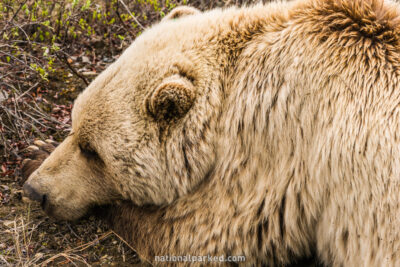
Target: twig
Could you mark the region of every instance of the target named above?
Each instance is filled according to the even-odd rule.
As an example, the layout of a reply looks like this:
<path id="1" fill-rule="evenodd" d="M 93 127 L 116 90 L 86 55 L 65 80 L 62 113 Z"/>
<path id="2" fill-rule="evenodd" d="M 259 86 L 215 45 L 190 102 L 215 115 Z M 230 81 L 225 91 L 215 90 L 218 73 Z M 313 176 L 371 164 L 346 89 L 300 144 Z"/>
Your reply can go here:
<path id="1" fill-rule="evenodd" d="M 36 82 L 35 84 L 28 89 L 23 93 L 22 94 L 17 96 L 16 98 L 16 102 L 17 101 L 21 98 L 31 90 L 36 87 L 39 83 L 40 82 Z"/>
<path id="2" fill-rule="evenodd" d="M 42 117 L 42 119 L 44 119 L 50 122 L 52 122 L 61 125 L 63 127 L 71 126 L 62 122 L 58 121 L 52 117 L 49 117 L 47 114 L 43 113 L 39 110 L 40 109 L 36 103 L 34 101 L 35 106 L 39 109 L 35 109 L 35 108 L 30 105 L 27 105 L 28 108 L 32 110 L 32 111 L 37 113 L 37 115 Z M 47 127 L 53 129 L 55 128 L 53 127 Z"/>
<path id="3" fill-rule="evenodd" d="M 130 32 L 130 29 L 126 26 L 124 21 L 123 20 L 120 15 L 119 8 L 118 10 L 119 6 L 120 5 L 117 5 L 117 9 L 115 11 L 120 21 L 123 26 L 124 29 L 128 32 Z M 132 39 L 130 35 L 128 35 L 130 40 L 131 42 L 132 40 Z"/>
<path id="4" fill-rule="evenodd" d="M 45 261 L 40 264 L 41 266 L 45 266 L 56 259 L 56 258 L 63 257 L 70 261 L 70 263 L 76 266 L 76 264 L 70 259 L 77 260 L 83 263 L 87 266 L 90 266 L 84 258 L 80 256 L 76 255 L 70 255 L 66 253 L 59 253 L 51 257 Z"/>
<path id="5" fill-rule="evenodd" d="M 22 8 L 25 4 L 28 1 L 26 0 L 22 3 L 21 4 L 17 10 L 9 21 L 7 21 L 6 26 L 11 22 L 12 22 Z M 2 36 L 6 29 L 6 27 L 0 32 L 0 36 Z"/>
<path id="6" fill-rule="evenodd" d="M 58 54 L 60 53 L 55 53 L 56 56 L 60 61 L 65 63 L 68 67 L 75 75 L 81 79 L 82 79 L 86 86 L 90 85 L 89 84 L 89 83 L 84 76 L 80 75 L 71 65 L 68 61 L 68 60 L 65 55 L 64 53 L 62 57 Z"/>
<path id="7" fill-rule="evenodd" d="M 70 254 L 70 253 L 74 253 L 82 251 L 96 244 L 100 241 L 105 239 L 111 235 L 114 232 L 110 230 L 95 240 L 92 241 L 81 245 L 74 248 L 68 249 L 63 252 L 57 254 L 53 256 L 41 263 L 41 265 L 46 265 L 54 260 L 59 257 L 64 257 L 67 259 L 72 258 L 76 260 L 76 259 L 81 261 L 89 266 L 90 266 L 87 262 L 77 255 L 75 257 L 71 255 Z"/>
<path id="8" fill-rule="evenodd" d="M 20 29 L 24 34 L 27 40 L 29 46 L 31 44 L 30 39 L 27 33 L 26 32 L 20 25 L 13 22 L 12 23 L 12 24 Z"/>
<path id="9" fill-rule="evenodd" d="M 19 241 L 19 234 L 17 230 L 17 227 L 16 220 L 14 220 L 14 230 L 13 228 L 15 235 L 13 235 L 15 241 L 13 242 L 15 242 L 16 252 L 17 255 L 21 262 L 22 260 L 22 254 Z"/>
<path id="10" fill-rule="evenodd" d="M 92 241 L 74 248 L 72 249 L 66 250 L 69 252 L 79 252 L 84 250 L 96 244 L 102 240 L 103 240 L 109 237 L 113 232 L 110 230 L 108 231 L 98 238 Z"/>
<path id="11" fill-rule="evenodd" d="M 79 239 L 80 237 L 77 235 L 68 222 L 66 224 L 69 229 L 74 236 Z"/>
<path id="12" fill-rule="evenodd" d="M 130 15 L 134 20 L 136 23 L 137 24 L 144 30 L 145 30 L 145 28 L 136 18 L 130 11 L 126 4 L 122 1 L 124 0 L 119 0 L 120 3 L 121 1 L 121 3 Z"/>
<path id="13" fill-rule="evenodd" d="M 10 266 L 10 263 L 1 255 L 0 254 L 0 259 L 6 264 L 4 265 Z"/>
<path id="14" fill-rule="evenodd" d="M 124 243 L 133 251 L 137 254 L 139 255 L 139 253 L 126 241 L 119 235 L 115 232 L 113 230 L 109 230 Z M 142 258 L 147 262 L 152 266 L 153 266 L 153 265 L 150 260 L 149 260 L 145 258 Z"/>
<path id="15" fill-rule="evenodd" d="M 6 114 L 9 115 L 10 115 L 18 120 L 22 121 L 27 124 L 31 126 L 37 133 L 42 139 L 46 138 L 44 136 L 36 126 L 32 123 L 27 122 L 27 121 L 20 117 L 19 117 L 11 112 L 10 113 L 9 109 L 4 107 L 3 110 L 5 110 Z M 38 122 L 41 126 L 46 127 L 47 127 L 39 122 Z M 31 119 L 32 117 L 27 114 L 24 115 L 28 115 Z M 47 128 L 51 128 L 53 127 L 49 127 Z M 36 122 L 38 121 L 36 120 L 35 120 Z M 14 126 L 16 129 L 15 125 Z M 17 132 L 17 129 L 16 130 Z"/>

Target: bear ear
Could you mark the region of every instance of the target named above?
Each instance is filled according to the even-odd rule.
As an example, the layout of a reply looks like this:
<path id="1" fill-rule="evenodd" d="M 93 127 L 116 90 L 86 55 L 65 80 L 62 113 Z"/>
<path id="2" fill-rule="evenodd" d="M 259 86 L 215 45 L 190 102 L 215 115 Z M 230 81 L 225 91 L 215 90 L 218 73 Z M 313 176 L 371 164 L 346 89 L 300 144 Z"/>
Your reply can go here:
<path id="1" fill-rule="evenodd" d="M 201 12 L 197 9 L 193 7 L 185 6 L 180 6 L 175 8 L 162 19 L 165 20 L 177 19 L 185 16 L 192 15 L 200 13 Z"/>
<path id="2" fill-rule="evenodd" d="M 174 119 L 178 119 L 184 116 L 189 110 L 193 104 L 195 99 L 195 89 L 192 83 L 187 79 L 176 74 L 175 76 L 165 79 L 147 98 L 145 102 L 146 108 L 148 113 L 157 121 L 169 121 Z"/>

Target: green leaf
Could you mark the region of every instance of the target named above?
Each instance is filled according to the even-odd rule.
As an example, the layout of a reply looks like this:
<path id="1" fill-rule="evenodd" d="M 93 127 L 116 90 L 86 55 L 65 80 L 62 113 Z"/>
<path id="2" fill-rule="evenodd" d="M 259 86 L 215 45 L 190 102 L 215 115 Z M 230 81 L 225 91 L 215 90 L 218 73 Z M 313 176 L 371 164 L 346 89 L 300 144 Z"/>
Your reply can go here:
<path id="1" fill-rule="evenodd" d="M 79 0 L 72 0 L 72 8 L 76 8 L 75 7 L 79 2 Z"/>
<path id="2" fill-rule="evenodd" d="M 29 15 L 29 10 L 26 4 L 26 2 L 22 7 L 22 11 L 24 11 L 26 15 Z"/>
<path id="3" fill-rule="evenodd" d="M 91 1 L 90 0 L 86 0 L 86 3 L 82 6 L 81 11 L 84 11 L 90 7 L 91 3 Z"/>

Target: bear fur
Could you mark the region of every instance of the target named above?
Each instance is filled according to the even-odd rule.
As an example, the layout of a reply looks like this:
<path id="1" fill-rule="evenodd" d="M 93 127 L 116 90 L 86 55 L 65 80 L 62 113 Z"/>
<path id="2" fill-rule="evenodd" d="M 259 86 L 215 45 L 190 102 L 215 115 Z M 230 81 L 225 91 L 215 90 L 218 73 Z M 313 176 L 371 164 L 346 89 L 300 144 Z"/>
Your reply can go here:
<path id="1" fill-rule="evenodd" d="M 108 213 L 114 229 L 136 248 L 140 256 L 153 262 L 156 255 L 245 255 L 245 266 L 281 266 L 291 263 L 294 259 L 311 255 L 315 251 L 323 264 L 335 266 L 400 266 L 400 6 L 395 2 L 378 0 L 299 0 L 223 10 L 215 10 L 203 13 L 189 9 L 179 9 L 139 36 L 117 61 L 95 79 L 76 101 L 73 109 L 71 133 L 29 178 L 24 187 L 26 194 L 35 199 L 40 198 L 45 211 L 53 217 L 69 220 L 78 219 L 94 205 L 113 205 Z"/>

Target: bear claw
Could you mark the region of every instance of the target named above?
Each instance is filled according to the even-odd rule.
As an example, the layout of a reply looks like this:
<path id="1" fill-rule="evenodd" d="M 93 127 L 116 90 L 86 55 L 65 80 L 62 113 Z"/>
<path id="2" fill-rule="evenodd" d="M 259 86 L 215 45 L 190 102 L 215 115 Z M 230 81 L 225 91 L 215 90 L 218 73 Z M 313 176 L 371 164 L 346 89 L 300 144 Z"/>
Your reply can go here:
<path id="1" fill-rule="evenodd" d="M 35 139 L 34 144 L 40 147 L 46 145 L 46 142 L 45 142 L 41 140 L 36 140 Z"/>
<path id="2" fill-rule="evenodd" d="M 31 145 L 29 146 L 25 149 L 29 152 L 32 152 L 40 149 L 38 148 L 40 147 L 38 147 L 34 145 Z"/>

